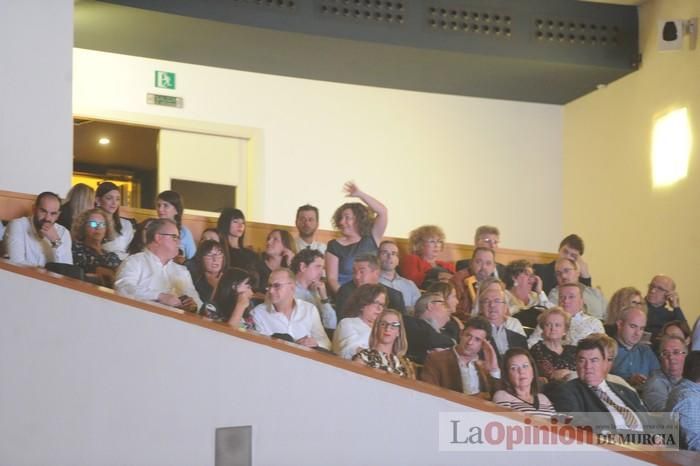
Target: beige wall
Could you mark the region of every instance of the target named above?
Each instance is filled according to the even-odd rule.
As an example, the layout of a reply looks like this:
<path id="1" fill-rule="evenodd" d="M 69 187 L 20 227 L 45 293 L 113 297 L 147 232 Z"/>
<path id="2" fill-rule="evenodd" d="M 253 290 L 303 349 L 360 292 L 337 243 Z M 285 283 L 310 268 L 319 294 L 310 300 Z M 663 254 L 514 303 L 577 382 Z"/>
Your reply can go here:
<path id="1" fill-rule="evenodd" d="M 700 182 L 698 144 L 700 137 L 700 50 L 690 51 L 686 42 L 681 52 L 656 52 L 657 21 L 663 19 L 700 17 L 700 2 L 696 0 L 651 0 L 640 7 L 640 35 L 643 64 L 639 71 L 565 106 L 564 113 L 564 191 L 563 231 L 581 233 L 587 245 L 586 257 L 591 265 L 594 280 L 609 296 L 619 287 L 631 285 L 644 289 L 654 273 L 667 273 L 676 279 L 683 308 L 692 325 L 700 310 L 700 289 L 694 282 L 700 261 L 698 245 L 700 241 L 698 202 L 700 198 Z M 654 118 L 680 106 L 688 108 L 691 127 L 696 140 L 692 148 L 687 177 L 669 188 L 652 188 L 651 137 Z"/>

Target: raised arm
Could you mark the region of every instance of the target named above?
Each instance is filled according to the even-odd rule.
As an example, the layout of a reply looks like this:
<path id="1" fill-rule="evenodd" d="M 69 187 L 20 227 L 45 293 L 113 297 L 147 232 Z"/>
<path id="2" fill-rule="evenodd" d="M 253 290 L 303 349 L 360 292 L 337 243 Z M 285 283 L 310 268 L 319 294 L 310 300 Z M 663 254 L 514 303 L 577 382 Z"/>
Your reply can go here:
<path id="1" fill-rule="evenodd" d="M 354 182 L 348 180 L 343 187 L 347 197 L 356 197 L 363 201 L 370 208 L 377 214 L 371 232 L 377 244 L 379 244 L 386 230 L 388 223 L 388 210 L 382 203 L 368 194 L 360 190 Z"/>
<path id="2" fill-rule="evenodd" d="M 340 286 L 338 279 L 339 273 L 339 260 L 337 256 L 332 253 L 327 251 L 325 254 L 325 263 L 326 277 L 329 285 L 333 293 L 337 293 Z"/>

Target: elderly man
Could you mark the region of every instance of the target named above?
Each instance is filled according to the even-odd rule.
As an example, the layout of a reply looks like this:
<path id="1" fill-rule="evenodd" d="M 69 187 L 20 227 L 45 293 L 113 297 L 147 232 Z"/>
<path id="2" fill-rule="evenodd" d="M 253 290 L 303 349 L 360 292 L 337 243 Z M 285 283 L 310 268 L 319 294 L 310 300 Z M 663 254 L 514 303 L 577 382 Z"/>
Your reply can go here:
<path id="1" fill-rule="evenodd" d="M 647 312 L 648 316 L 647 331 L 650 332 L 653 340 L 658 335 L 664 324 L 671 321 L 678 320 L 687 322 L 686 317 L 680 307 L 679 296 L 676 290 L 676 285 L 671 277 L 664 275 L 656 275 L 652 279 L 648 286 L 648 291 L 645 298 L 647 305 Z"/>
<path id="2" fill-rule="evenodd" d="M 488 225 L 482 225 L 476 229 L 474 237 L 474 246 L 487 248 L 493 250 L 495 255 L 500 243 L 500 232 L 497 227 Z M 503 279 L 505 275 L 505 265 L 496 262 L 496 268 L 493 273 L 495 277 Z M 469 265 L 472 259 L 464 259 L 456 262 L 456 268 L 457 271 L 469 268 Z"/>
<path id="3" fill-rule="evenodd" d="M 458 315 L 463 318 L 476 313 L 474 309 L 479 291 L 480 283 L 493 276 L 496 269 L 495 254 L 492 249 L 483 247 L 476 247 L 472 254 L 472 258 L 469 263 L 469 268 L 461 270 L 454 275 L 451 280 L 456 290 L 459 301 L 457 307 Z"/>
<path id="4" fill-rule="evenodd" d="M 598 289 L 583 285 L 583 300 L 588 314 L 599 319 L 604 320 L 607 313 L 607 304 L 602 292 Z M 569 283 L 580 283 L 580 278 L 579 265 L 574 261 L 568 258 L 560 258 L 555 261 L 555 272 L 558 285 Z M 549 301 L 554 303 L 559 301 L 558 296 L 558 288 L 554 288 L 549 293 Z"/>
<path id="5" fill-rule="evenodd" d="M 576 367 L 578 378 L 559 385 L 548 394 L 558 413 L 568 413 L 574 416 L 573 425 L 589 425 L 602 427 L 602 431 L 616 432 L 621 431 L 643 432 L 643 415 L 647 410 L 635 392 L 629 388 L 607 381 L 606 377 L 609 366 L 607 363 L 605 349 L 599 340 L 586 338 L 578 342 L 576 354 Z M 594 420 L 587 417 L 582 413 L 599 413 Z"/>
<path id="6" fill-rule="evenodd" d="M 56 223 L 60 213 L 61 201 L 59 195 L 49 192 L 43 192 L 37 196 L 32 209 L 32 216 L 19 218 L 9 222 L 5 236 L 5 245 L 10 261 L 19 264 L 32 266 L 43 267 L 50 262 L 73 264 L 71 235 L 67 229 Z"/>
<path id="7" fill-rule="evenodd" d="M 326 251 L 326 244 L 316 240 L 315 236 L 318 229 L 319 217 L 319 212 L 317 207 L 307 204 L 298 208 L 297 211 L 295 224 L 299 234 L 296 240 L 297 251 L 308 249 L 318 250 L 324 255 Z"/>
<path id="8" fill-rule="evenodd" d="M 420 291 L 413 281 L 403 278 L 395 271 L 399 263 L 399 250 L 397 245 L 394 241 L 386 240 L 379 245 L 379 258 L 381 273 L 379 281 L 384 286 L 398 291 L 402 294 L 404 302 L 408 310 L 412 310 L 416 302 L 420 297 Z"/>
<path id="9" fill-rule="evenodd" d="M 494 278 L 483 282 L 478 298 L 478 302 L 481 315 L 487 319 L 491 325 L 491 333 L 499 359 L 500 360 L 508 349 L 516 347 L 527 349 L 527 339 L 523 328 L 520 322 L 516 319 L 508 316 L 508 308 L 505 297 L 505 285 L 499 280 Z"/>
<path id="10" fill-rule="evenodd" d="M 438 293 L 425 293 L 416 303 L 414 310 L 414 317 L 405 315 L 404 319 L 408 344 L 407 356 L 413 361 L 422 364 L 427 354 L 433 351 L 451 348 L 455 343 L 449 335 L 442 330 L 450 319 L 450 312 L 442 295 Z"/>
<path id="11" fill-rule="evenodd" d="M 671 390 L 681 382 L 683 375 L 683 370 L 688 348 L 684 340 L 678 336 L 664 336 L 660 343 L 661 368 L 654 371 L 643 386 L 642 393 L 642 398 L 651 412 L 662 411 L 665 409 L 668 397 Z"/>
<path id="12" fill-rule="evenodd" d="M 621 318 L 617 322 L 617 332 L 616 336 L 619 347 L 611 372 L 622 377 L 630 383 L 633 387 L 638 388 L 644 384 L 652 371 L 659 369 L 659 362 L 649 345 L 640 343 L 647 321 L 646 315 L 643 310 L 636 306 L 629 306 L 621 311 Z"/>
<path id="13" fill-rule="evenodd" d="M 324 256 L 319 250 L 309 249 L 303 249 L 293 257 L 291 264 L 291 269 L 295 274 L 296 278 L 295 297 L 304 301 L 314 304 L 320 313 L 324 328 L 329 329 L 335 329 L 337 325 L 337 317 L 335 309 L 330 304 L 325 284 L 321 278 L 324 271 Z"/>
<path id="14" fill-rule="evenodd" d="M 566 283 L 558 287 L 559 306 L 560 306 L 571 315 L 571 323 L 565 339 L 565 344 L 576 345 L 579 340 L 593 333 L 605 333 L 602 322 L 598 319 L 589 315 L 584 311 L 583 292 L 583 285 L 579 283 Z M 530 347 L 542 339 L 542 330 L 538 326 L 527 341 Z"/>
<path id="15" fill-rule="evenodd" d="M 298 344 L 309 347 L 320 347 L 330 351 L 331 343 L 324 329 L 317 308 L 312 304 L 294 297 L 295 283 L 296 277 L 290 269 L 280 268 L 270 274 L 268 281 L 266 302 L 255 307 L 251 313 L 257 331 L 265 335 L 287 335 Z"/>
<path id="16" fill-rule="evenodd" d="M 336 310 L 339 314 L 338 321 L 344 317 L 345 311 L 344 306 L 350 295 L 360 286 L 366 284 L 380 284 L 380 269 L 378 260 L 376 256 L 372 254 L 361 254 L 356 257 L 353 266 L 353 280 L 340 287 L 336 296 Z M 394 309 L 404 314 L 407 312 L 402 293 L 392 288 L 386 287 L 388 302 L 387 307 Z"/>
<path id="17" fill-rule="evenodd" d="M 146 227 L 146 246 L 143 252 L 131 255 L 124 260 L 117 271 L 115 285 L 115 289 L 118 294 L 141 300 L 154 301 L 167 305 L 195 312 L 201 307 L 202 302 L 194 286 L 189 272 L 185 267 L 176 263 L 172 260 L 179 255 L 180 241 L 179 229 L 174 221 L 167 219 L 155 219 Z"/>
<path id="18" fill-rule="evenodd" d="M 482 317 L 478 316 L 468 320 L 460 335 L 459 345 L 450 350 L 433 352 L 428 355 L 420 376 L 421 380 L 438 386 L 469 395 L 478 395 L 488 399 L 494 388 L 494 381 L 501 378 L 496 352 L 489 341 L 491 337 L 491 324 Z"/>
<path id="19" fill-rule="evenodd" d="M 693 451 L 700 451 L 700 351 L 693 351 L 687 357 L 684 366 L 682 381 L 673 389 L 669 395 L 665 410 L 678 414 L 680 427 L 681 447 Z"/>
<path id="20" fill-rule="evenodd" d="M 564 238 L 560 243 L 558 253 L 560 258 L 568 258 L 578 265 L 579 275 L 579 281 L 586 286 L 591 286 L 591 278 L 588 269 L 587 263 L 583 260 L 584 246 L 583 240 L 577 234 L 571 234 Z M 536 274 L 542 278 L 544 292 L 548 294 L 557 284 L 555 269 L 555 261 L 545 264 L 534 264 L 533 268 Z"/>

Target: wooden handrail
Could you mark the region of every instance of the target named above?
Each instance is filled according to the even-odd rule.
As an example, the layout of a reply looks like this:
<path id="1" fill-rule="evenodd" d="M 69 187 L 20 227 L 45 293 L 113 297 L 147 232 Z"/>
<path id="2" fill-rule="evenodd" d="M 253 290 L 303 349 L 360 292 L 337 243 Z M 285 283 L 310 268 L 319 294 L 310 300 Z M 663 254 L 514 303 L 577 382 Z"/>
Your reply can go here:
<path id="1" fill-rule="evenodd" d="M 113 290 L 91 284 L 36 268 L 16 265 L 6 260 L 0 259 L 0 269 L 66 288 L 102 299 L 115 302 L 212 330 L 288 353 L 359 374 L 387 383 L 399 386 L 444 399 L 472 409 L 489 412 L 521 422 L 527 418 L 521 413 L 507 410 L 481 398 L 462 394 L 419 381 L 411 380 L 382 371 L 361 366 L 335 356 L 276 339 L 253 332 L 232 328 L 224 324 L 212 321 L 203 317 L 177 309 L 153 303 L 136 300 L 116 294 Z M 614 448 L 604 445 L 599 447 L 655 464 L 669 465 L 695 465 L 700 455 L 692 452 L 657 452 L 639 449 L 632 447 Z M 533 425 L 547 427 L 548 423 L 530 419 Z"/>

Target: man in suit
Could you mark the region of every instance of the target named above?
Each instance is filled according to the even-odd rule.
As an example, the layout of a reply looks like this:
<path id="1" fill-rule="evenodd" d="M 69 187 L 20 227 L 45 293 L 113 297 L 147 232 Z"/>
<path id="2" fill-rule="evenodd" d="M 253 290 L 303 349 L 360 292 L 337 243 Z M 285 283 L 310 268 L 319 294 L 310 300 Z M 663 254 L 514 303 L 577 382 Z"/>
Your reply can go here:
<path id="1" fill-rule="evenodd" d="M 500 361 L 507 350 L 511 348 L 516 347 L 527 349 L 527 340 L 522 326 L 518 320 L 508 316 L 508 308 L 505 296 L 505 285 L 498 279 L 492 278 L 483 282 L 478 297 L 478 303 L 480 314 L 485 317 L 491 325 L 492 344 L 493 343 Z"/>
<path id="2" fill-rule="evenodd" d="M 592 282 L 587 263 L 582 258 L 584 251 L 584 244 L 582 238 L 575 234 L 571 234 L 564 238 L 560 243 L 558 253 L 560 258 L 568 258 L 578 265 L 580 283 L 590 287 Z M 533 267 L 535 273 L 542 279 L 543 285 L 543 289 L 547 295 L 557 284 L 555 269 L 555 261 L 545 264 L 534 264 Z"/>
<path id="3" fill-rule="evenodd" d="M 481 247 L 493 250 L 495 256 L 500 243 L 500 232 L 497 227 L 488 225 L 482 225 L 476 229 L 474 239 L 474 244 L 475 248 Z M 505 276 L 505 265 L 496 262 L 496 268 L 493 273 L 494 276 L 503 280 Z M 471 259 L 464 259 L 456 262 L 456 270 L 458 271 L 469 268 Z"/>
<path id="4" fill-rule="evenodd" d="M 407 357 L 416 363 L 423 364 L 427 354 L 436 351 L 445 350 L 453 347 L 456 342 L 445 332 L 441 331 L 450 319 L 450 311 L 445 302 L 443 295 L 436 293 L 425 293 L 416 303 L 414 310 L 414 316 L 405 316 L 404 320 L 408 345 Z"/>
<path id="5" fill-rule="evenodd" d="M 578 378 L 562 384 L 551 392 L 550 399 L 559 413 L 569 413 L 574 416 L 573 425 L 592 425 L 597 432 L 643 432 L 644 413 L 648 412 L 636 392 L 625 387 L 605 380 L 610 366 L 606 360 L 605 350 L 600 340 L 593 338 L 584 338 L 577 344 L 576 363 Z M 593 413 L 589 418 L 582 413 Z"/>
<path id="6" fill-rule="evenodd" d="M 474 317 L 467 321 L 460 337 L 460 342 L 454 349 L 429 353 L 427 357 L 420 378 L 424 381 L 445 388 L 470 395 L 479 395 L 485 398 L 490 398 L 495 382 L 501 377 L 494 347 L 489 343 L 491 326 L 489 322 L 482 317 Z"/>

